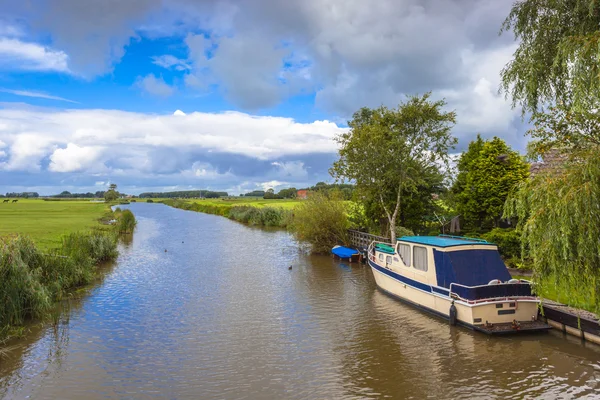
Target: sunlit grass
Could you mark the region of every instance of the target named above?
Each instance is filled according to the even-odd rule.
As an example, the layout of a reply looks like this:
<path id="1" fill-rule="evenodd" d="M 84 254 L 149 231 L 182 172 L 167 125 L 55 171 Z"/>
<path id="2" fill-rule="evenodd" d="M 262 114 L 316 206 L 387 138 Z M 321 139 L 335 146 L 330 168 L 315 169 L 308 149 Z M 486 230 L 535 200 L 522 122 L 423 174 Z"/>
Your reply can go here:
<path id="1" fill-rule="evenodd" d="M 88 230 L 99 225 L 98 219 L 106 212 L 107 206 L 103 203 L 95 203 L 88 200 L 66 201 L 44 201 L 40 199 L 20 199 L 15 203 L 3 203 L 0 197 L 0 235 L 25 234 L 31 237 L 40 248 L 47 248 L 58 247 L 61 243 L 61 238 L 66 234 L 74 232 Z"/>

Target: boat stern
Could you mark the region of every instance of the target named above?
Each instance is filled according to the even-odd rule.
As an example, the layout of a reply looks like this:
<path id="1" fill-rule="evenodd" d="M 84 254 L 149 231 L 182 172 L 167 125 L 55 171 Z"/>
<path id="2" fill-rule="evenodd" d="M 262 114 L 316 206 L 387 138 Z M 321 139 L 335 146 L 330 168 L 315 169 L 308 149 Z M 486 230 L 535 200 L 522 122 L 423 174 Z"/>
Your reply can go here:
<path id="1" fill-rule="evenodd" d="M 497 301 L 472 305 L 471 309 L 472 313 L 472 326 L 476 330 L 490 334 L 503 334 L 523 332 L 544 331 L 552 328 L 538 318 L 538 312 L 539 300 L 529 299 L 520 301 L 517 299 L 508 299 L 504 301 Z"/>

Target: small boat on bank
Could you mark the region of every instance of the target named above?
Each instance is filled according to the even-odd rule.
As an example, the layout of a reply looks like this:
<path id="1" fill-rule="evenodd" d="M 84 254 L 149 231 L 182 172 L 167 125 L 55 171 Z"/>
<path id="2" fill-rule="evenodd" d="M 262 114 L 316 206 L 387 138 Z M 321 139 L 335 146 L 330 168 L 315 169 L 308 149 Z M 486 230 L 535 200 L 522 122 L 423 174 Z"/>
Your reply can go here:
<path id="1" fill-rule="evenodd" d="M 355 249 L 350 248 L 341 246 L 334 246 L 331 251 L 333 255 L 343 260 L 347 260 L 350 262 L 356 262 L 360 261 L 361 255 L 359 251 Z"/>
<path id="2" fill-rule="evenodd" d="M 456 324 L 490 334 L 495 334 L 547 330 L 551 327 L 538 319 L 538 311 L 539 299 L 532 294 L 530 282 L 525 280 L 512 279 L 498 252 L 497 246 L 484 240 L 446 235 L 438 236 L 406 236 L 399 238 L 394 246 L 380 242 L 372 242 L 368 249 L 368 262 L 374 275 L 377 286 L 383 291 L 390 295 L 424 310 L 449 320 L 452 325 Z"/>

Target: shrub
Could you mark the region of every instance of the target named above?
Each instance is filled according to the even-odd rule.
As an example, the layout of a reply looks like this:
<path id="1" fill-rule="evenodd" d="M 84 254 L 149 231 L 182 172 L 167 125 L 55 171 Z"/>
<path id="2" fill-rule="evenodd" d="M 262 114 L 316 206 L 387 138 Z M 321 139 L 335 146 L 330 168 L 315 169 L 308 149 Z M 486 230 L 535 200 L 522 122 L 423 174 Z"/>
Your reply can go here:
<path id="1" fill-rule="evenodd" d="M 151 199 L 149 199 L 145 202 L 149 203 L 153 203 L 155 202 Z"/>
<path id="2" fill-rule="evenodd" d="M 501 228 L 495 228 L 489 232 L 482 234 L 481 238 L 496 244 L 501 255 L 507 265 L 511 267 L 526 269 L 529 269 L 531 261 L 529 259 L 522 251 L 521 233 L 512 228 L 505 229 Z"/>
<path id="3" fill-rule="evenodd" d="M 119 233 L 132 233 L 137 223 L 134 214 L 130 210 L 126 209 L 120 215 L 118 219 L 118 229 Z"/>
<path id="4" fill-rule="evenodd" d="M 310 243 L 313 252 L 318 253 L 322 253 L 330 251 L 333 246 L 337 244 L 349 244 L 348 231 L 349 224 L 344 204 L 340 195 L 334 192 L 329 195 L 324 192 L 315 192 L 304 202 L 294 210 L 292 230 L 297 239 Z"/>

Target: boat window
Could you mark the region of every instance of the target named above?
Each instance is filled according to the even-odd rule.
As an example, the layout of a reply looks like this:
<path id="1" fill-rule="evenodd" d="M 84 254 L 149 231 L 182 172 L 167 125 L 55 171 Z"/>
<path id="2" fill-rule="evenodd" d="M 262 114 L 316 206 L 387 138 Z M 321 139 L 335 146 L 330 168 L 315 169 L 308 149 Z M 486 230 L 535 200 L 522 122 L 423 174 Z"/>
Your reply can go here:
<path id="1" fill-rule="evenodd" d="M 427 249 L 424 247 L 418 246 L 414 246 L 413 249 L 413 255 L 414 267 L 419 270 L 423 271 L 427 271 L 428 270 Z"/>
<path id="2" fill-rule="evenodd" d="M 380 253 L 379 256 L 379 260 L 382 261 L 383 261 L 384 257 L 383 258 L 383 254 Z"/>
<path id="3" fill-rule="evenodd" d="M 386 264 L 391 264 L 392 262 L 392 256 L 386 256 Z"/>
<path id="4" fill-rule="evenodd" d="M 397 248 L 397 252 L 400 257 L 405 265 L 408 267 L 412 266 L 411 265 L 411 252 L 410 245 L 404 244 L 398 244 Z"/>

